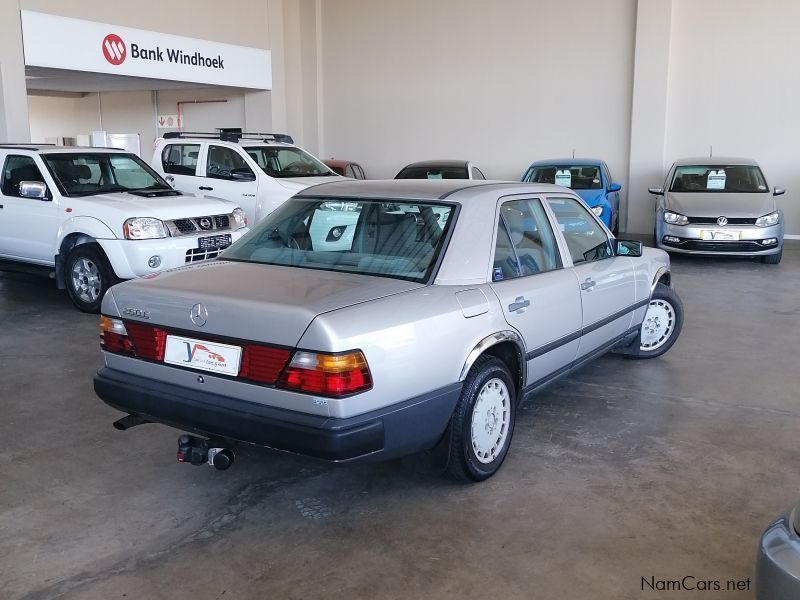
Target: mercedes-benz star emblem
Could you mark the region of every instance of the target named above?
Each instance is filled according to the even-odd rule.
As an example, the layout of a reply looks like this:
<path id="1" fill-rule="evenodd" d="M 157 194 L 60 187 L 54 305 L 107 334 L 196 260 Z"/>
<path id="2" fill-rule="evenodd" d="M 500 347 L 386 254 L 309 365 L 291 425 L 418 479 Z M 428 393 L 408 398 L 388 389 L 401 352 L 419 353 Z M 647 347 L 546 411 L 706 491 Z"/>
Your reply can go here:
<path id="1" fill-rule="evenodd" d="M 728 220 L 727 217 L 723 216 L 720 216 L 717 220 L 717 224 L 720 226 L 724 226 L 728 224 Z"/>
<path id="2" fill-rule="evenodd" d="M 208 312 L 205 306 L 201 303 L 197 303 L 191 308 L 190 315 L 190 319 L 196 326 L 201 327 L 205 325 L 207 321 L 208 316 Z"/>
<path id="3" fill-rule="evenodd" d="M 212 224 L 210 219 L 205 217 L 204 217 L 200 219 L 199 224 L 202 230 L 208 230 L 211 228 Z"/>

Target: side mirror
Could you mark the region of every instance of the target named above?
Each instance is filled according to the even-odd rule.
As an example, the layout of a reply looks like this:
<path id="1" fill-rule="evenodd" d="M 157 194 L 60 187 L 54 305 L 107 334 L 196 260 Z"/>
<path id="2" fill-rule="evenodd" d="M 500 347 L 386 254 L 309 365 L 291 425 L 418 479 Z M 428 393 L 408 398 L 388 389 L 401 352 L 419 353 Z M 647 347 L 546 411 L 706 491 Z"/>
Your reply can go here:
<path id="1" fill-rule="evenodd" d="M 240 181 L 254 181 L 256 178 L 250 169 L 246 168 L 239 168 L 230 170 L 230 175 L 233 180 Z"/>
<path id="2" fill-rule="evenodd" d="M 627 240 L 616 240 L 616 255 L 620 256 L 642 257 L 642 249 L 643 245 L 641 241 Z"/>
<path id="3" fill-rule="evenodd" d="M 608 192 L 611 193 L 618 192 L 623 188 L 620 184 L 612 182 L 609 186 L 608 188 Z"/>
<path id="4" fill-rule="evenodd" d="M 657 187 L 652 187 L 648 189 L 649 193 L 656 195 L 664 195 L 664 191 L 663 188 Z"/>
<path id="5" fill-rule="evenodd" d="M 47 197 L 47 188 L 46 183 L 34 181 L 22 181 L 19 185 L 19 194 L 21 197 L 45 200 Z"/>
<path id="6" fill-rule="evenodd" d="M 785 194 L 785 188 L 779 187 L 775 187 L 773 193 L 774 196 L 777 196 Z"/>

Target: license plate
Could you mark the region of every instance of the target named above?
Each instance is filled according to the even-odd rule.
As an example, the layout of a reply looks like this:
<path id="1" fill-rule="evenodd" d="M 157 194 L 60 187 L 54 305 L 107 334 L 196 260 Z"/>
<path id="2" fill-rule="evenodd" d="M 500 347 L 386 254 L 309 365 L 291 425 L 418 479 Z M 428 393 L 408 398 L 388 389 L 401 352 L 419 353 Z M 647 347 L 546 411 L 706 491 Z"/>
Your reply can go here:
<path id="1" fill-rule="evenodd" d="M 198 248 L 205 250 L 214 250 L 223 249 L 231 245 L 232 241 L 231 234 L 220 234 L 220 235 L 201 237 L 198 240 Z"/>
<path id="2" fill-rule="evenodd" d="M 709 241 L 723 241 L 740 240 L 742 231 L 703 230 L 701 233 L 701 239 Z"/>
<path id="3" fill-rule="evenodd" d="M 242 349 L 238 346 L 217 343 L 171 335 L 167 335 L 164 359 L 165 363 L 201 370 L 236 376 L 239 370 Z"/>

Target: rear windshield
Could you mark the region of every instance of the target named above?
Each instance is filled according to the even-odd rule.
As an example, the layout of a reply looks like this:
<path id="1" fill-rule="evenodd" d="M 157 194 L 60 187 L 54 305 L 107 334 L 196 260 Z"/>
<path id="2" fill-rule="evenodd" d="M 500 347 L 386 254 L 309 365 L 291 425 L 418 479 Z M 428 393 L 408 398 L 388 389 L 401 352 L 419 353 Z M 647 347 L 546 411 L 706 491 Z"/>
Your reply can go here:
<path id="1" fill-rule="evenodd" d="M 457 166 L 434 167 L 434 166 L 416 166 L 404 168 L 394 179 L 430 179 L 434 180 L 443 179 L 469 179 L 468 172 L 466 166 L 461 167 Z"/>
<path id="2" fill-rule="evenodd" d="M 759 167 L 754 165 L 688 165 L 677 167 L 670 187 L 670 192 L 705 192 L 722 193 L 726 192 L 737 193 L 764 193 L 768 191 L 765 179 Z"/>
<path id="3" fill-rule="evenodd" d="M 304 199 L 294 198 L 283 204 L 221 255 L 220 259 L 381 276 L 425 283 L 431 276 L 453 218 L 453 205 L 420 202 L 337 199 Z"/>
<path id="4" fill-rule="evenodd" d="M 551 166 L 540 166 L 532 167 L 528 172 L 524 180 L 526 182 L 555 184 L 577 190 L 584 189 L 602 189 L 600 166 L 580 165 L 561 166 L 553 165 Z"/>
<path id="5" fill-rule="evenodd" d="M 68 197 L 76 197 L 115 192 L 145 191 L 150 192 L 162 192 L 169 195 L 174 195 L 178 193 L 162 178 L 137 156 L 125 153 L 60 152 L 41 155 L 62 194 Z"/>
<path id="6" fill-rule="evenodd" d="M 333 172 L 319 160 L 299 148 L 270 146 L 258 147 L 247 146 L 243 148 L 247 153 L 267 175 L 277 178 L 293 178 L 300 177 L 333 176 Z"/>

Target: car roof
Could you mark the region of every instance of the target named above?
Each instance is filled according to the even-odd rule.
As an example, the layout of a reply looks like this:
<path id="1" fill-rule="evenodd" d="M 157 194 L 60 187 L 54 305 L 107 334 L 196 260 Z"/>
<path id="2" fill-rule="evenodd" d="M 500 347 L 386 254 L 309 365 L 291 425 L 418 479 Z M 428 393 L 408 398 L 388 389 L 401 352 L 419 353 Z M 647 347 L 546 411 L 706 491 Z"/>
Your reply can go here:
<path id="1" fill-rule="evenodd" d="M 344 180 L 316 185 L 299 192 L 296 197 L 315 197 L 348 198 L 418 200 L 428 201 L 443 200 L 459 202 L 487 191 L 500 192 L 504 195 L 517 194 L 535 194 L 559 192 L 574 196 L 574 192 L 566 188 L 550 184 L 524 183 L 509 181 L 450 179 L 436 180 L 414 179 L 391 179 L 387 180 Z"/>
<path id="2" fill-rule="evenodd" d="M 675 161 L 676 166 L 691 166 L 695 165 L 700 166 L 737 165 L 744 165 L 757 166 L 758 164 L 755 160 L 748 158 L 734 157 L 714 156 L 710 157 L 706 156 L 704 157 L 696 157 L 682 158 Z"/>
<path id="3" fill-rule="evenodd" d="M 600 166 L 604 163 L 601 159 L 593 158 L 563 158 L 559 159 L 545 159 L 536 161 L 531 164 L 531 166 L 579 166 Z"/>
<path id="4" fill-rule="evenodd" d="M 424 161 L 420 161 L 408 164 L 403 169 L 414 167 L 414 168 L 423 167 L 445 168 L 452 167 L 465 167 L 472 161 L 460 160 L 428 160 Z"/>

